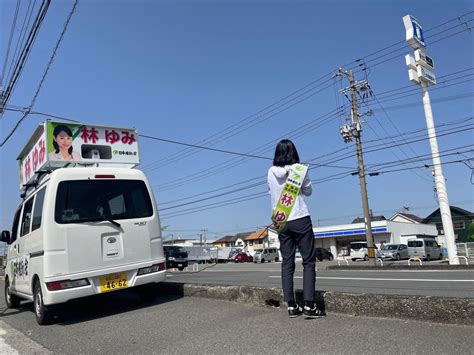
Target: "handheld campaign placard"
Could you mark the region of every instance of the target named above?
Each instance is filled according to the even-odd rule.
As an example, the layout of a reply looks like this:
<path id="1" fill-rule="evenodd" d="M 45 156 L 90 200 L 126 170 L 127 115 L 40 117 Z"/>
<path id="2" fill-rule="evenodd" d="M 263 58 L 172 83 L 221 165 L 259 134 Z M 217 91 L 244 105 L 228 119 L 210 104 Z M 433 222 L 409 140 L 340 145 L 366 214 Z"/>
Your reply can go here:
<path id="1" fill-rule="evenodd" d="M 19 164 L 20 188 L 32 180 L 36 173 L 66 166 L 72 163 L 83 164 L 103 164 L 126 167 L 133 167 L 139 164 L 138 135 L 135 129 L 110 127 L 89 124 L 56 122 L 48 120 L 39 125 L 17 159 Z"/>
<path id="2" fill-rule="evenodd" d="M 287 179 L 283 188 L 278 202 L 272 214 L 272 221 L 279 232 L 283 229 L 292 210 L 297 197 L 301 189 L 303 182 L 308 170 L 308 166 L 300 164 L 293 164 L 290 168 Z"/>

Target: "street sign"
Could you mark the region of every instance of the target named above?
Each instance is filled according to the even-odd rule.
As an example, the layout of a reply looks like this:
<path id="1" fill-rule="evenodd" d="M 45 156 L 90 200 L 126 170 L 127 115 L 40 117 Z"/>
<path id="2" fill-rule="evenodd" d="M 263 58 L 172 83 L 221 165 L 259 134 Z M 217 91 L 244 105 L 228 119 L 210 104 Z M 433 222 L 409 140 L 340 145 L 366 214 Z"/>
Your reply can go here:
<path id="1" fill-rule="evenodd" d="M 434 69 L 434 63 L 431 57 L 427 56 L 424 52 L 423 50 L 419 49 L 417 51 L 416 49 L 414 53 L 415 55 L 415 60 L 416 64 L 421 65 L 425 67 L 430 70 Z"/>
<path id="2" fill-rule="evenodd" d="M 420 84 L 419 77 L 416 69 L 409 69 L 408 72 L 409 76 L 409 80 L 414 83 L 419 84 Z"/>
<path id="3" fill-rule="evenodd" d="M 415 58 L 410 54 L 406 54 L 405 57 L 406 63 L 409 69 L 412 69 L 416 71 L 416 65 Z"/>
<path id="4" fill-rule="evenodd" d="M 417 72 L 419 79 L 420 80 L 424 81 L 430 84 L 436 84 L 436 78 L 434 73 L 428 69 L 422 66 L 417 66 Z"/>
<path id="5" fill-rule="evenodd" d="M 403 22 L 405 27 L 406 33 L 406 40 L 414 50 L 420 49 L 421 48 L 425 48 L 425 45 L 422 27 L 416 18 L 410 15 L 403 16 Z"/>

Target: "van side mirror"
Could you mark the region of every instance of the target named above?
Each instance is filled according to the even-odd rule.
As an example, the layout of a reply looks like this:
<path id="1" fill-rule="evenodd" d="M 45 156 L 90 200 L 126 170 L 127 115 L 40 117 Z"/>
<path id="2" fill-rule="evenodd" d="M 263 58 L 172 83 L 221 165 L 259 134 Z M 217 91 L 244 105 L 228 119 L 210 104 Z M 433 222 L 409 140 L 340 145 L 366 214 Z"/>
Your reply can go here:
<path id="1" fill-rule="evenodd" d="M 6 231 L 2 231 L 1 237 L 1 241 L 7 243 L 7 244 L 11 244 L 11 237 L 10 232 L 5 230 Z"/>

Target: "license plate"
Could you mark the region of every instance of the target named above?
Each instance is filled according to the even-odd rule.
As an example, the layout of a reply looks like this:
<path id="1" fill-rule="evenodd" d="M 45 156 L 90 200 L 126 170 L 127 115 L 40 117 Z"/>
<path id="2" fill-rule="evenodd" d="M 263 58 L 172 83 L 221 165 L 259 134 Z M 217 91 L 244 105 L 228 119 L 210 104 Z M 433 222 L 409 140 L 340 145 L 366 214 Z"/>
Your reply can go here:
<path id="1" fill-rule="evenodd" d="M 112 274 L 101 276 L 99 278 L 100 282 L 100 286 L 101 292 L 107 292 L 116 290 L 128 287 L 128 282 L 127 278 L 126 273 L 118 273 L 116 274 Z"/>
<path id="2" fill-rule="evenodd" d="M 182 267 L 182 264 L 178 264 L 178 267 Z"/>

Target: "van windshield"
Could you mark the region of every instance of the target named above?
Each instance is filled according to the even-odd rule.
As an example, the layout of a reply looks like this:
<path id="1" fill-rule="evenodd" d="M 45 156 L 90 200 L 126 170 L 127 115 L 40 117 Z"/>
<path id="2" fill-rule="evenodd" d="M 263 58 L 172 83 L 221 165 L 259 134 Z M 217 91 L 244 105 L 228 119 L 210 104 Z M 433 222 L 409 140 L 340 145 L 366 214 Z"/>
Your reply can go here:
<path id="1" fill-rule="evenodd" d="M 368 244 L 360 242 L 362 243 L 351 243 L 351 249 L 356 250 L 358 250 L 362 248 L 366 248 Z"/>
<path id="2" fill-rule="evenodd" d="M 104 220 L 104 216 L 110 219 L 117 220 L 148 217 L 153 216 L 153 210 L 151 200 L 148 191 L 144 182 L 140 180 L 120 180 L 90 180 L 64 181 L 59 183 L 56 199 L 55 210 L 55 222 L 62 224 Z"/>

